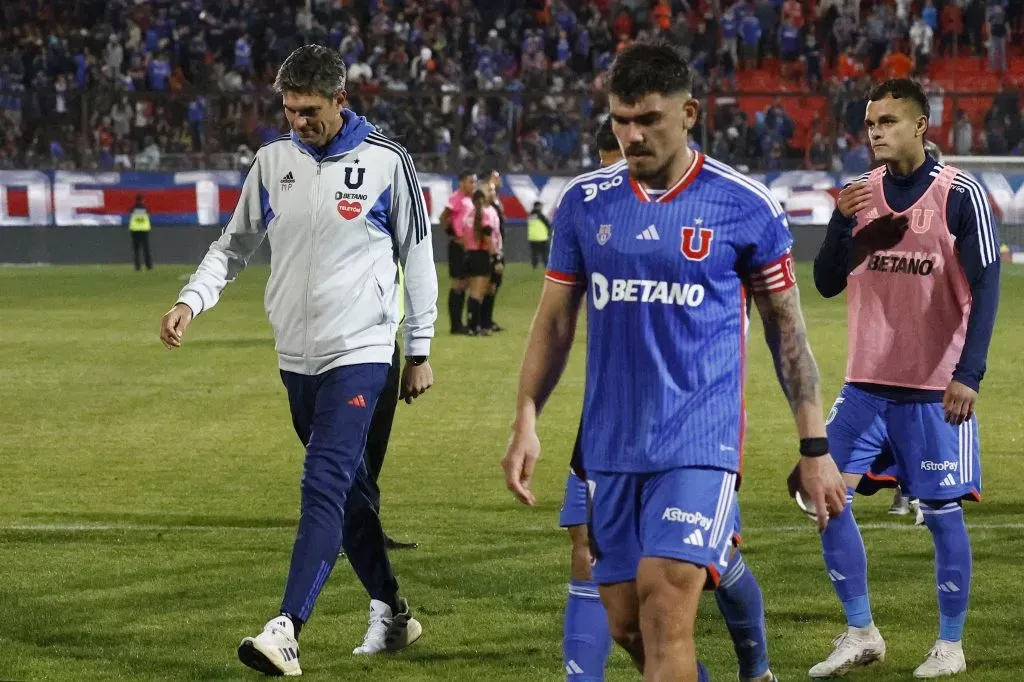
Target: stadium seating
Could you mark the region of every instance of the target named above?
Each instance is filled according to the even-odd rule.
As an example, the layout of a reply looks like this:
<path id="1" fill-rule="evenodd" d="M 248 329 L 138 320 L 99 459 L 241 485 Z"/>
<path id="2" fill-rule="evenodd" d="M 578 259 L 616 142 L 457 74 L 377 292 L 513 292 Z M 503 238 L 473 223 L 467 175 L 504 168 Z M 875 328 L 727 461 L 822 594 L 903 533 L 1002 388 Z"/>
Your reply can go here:
<path id="1" fill-rule="evenodd" d="M 768 164 L 772 144 L 785 142 L 784 167 L 798 167 L 813 133 L 845 134 L 834 101 L 845 88 L 834 66 L 838 45 L 831 32 L 841 2 L 804 0 L 800 44 L 813 32 L 821 49 L 800 47 L 802 57 L 784 78 L 775 31 L 761 35 L 759 66 L 735 69 L 725 55 L 735 22 L 747 15 L 763 20 L 766 3 L 659 0 L 627 2 L 612 16 L 609 2 L 593 0 L 475 0 L 313 0 L 309 10 L 266 0 L 239 0 L 229 3 L 75 3 L 66 15 L 55 16 L 47 3 L 4 3 L 0 40 L 0 168 L 233 168 L 244 166 L 254 149 L 285 127 L 278 103 L 269 86 L 278 63 L 297 45 L 317 41 L 339 49 L 349 63 L 352 104 L 411 151 L 424 169 L 451 170 L 464 165 L 500 165 L 513 171 L 576 172 L 595 166 L 593 132 L 606 104 L 601 92 L 602 74 L 618 49 L 632 40 L 660 37 L 678 44 L 694 64 L 697 92 L 713 111 L 714 96 L 732 96 L 763 141 L 764 155 L 742 160 L 753 168 Z M 939 56 L 922 72 L 947 101 L 936 140 L 945 146 L 954 111 L 964 109 L 974 127 L 976 147 L 984 142 L 995 92 L 1024 82 L 1024 57 L 1014 38 L 1020 35 L 1022 3 L 1008 4 L 1009 56 L 1006 72 L 989 70 L 983 42 L 988 26 L 965 26 L 954 56 Z M 924 3 L 912 2 L 906 19 L 896 18 L 893 1 L 861 2 L 855 56 L 862 64 L 872 59 L 866 16 L 875 11 L 890 23 L 890 43 L 909 52 L 907 30 Z M 755 122 L 779 97 L 793 130 L 783 141 Z M 821 59 L 824 82 L 812 90 L 806 82 L 806 59 Z M 710 115 L 695 141 L 709 148 L 715 132 Z M 1011 138 L 1011 151 L 1022 142 Z"/>

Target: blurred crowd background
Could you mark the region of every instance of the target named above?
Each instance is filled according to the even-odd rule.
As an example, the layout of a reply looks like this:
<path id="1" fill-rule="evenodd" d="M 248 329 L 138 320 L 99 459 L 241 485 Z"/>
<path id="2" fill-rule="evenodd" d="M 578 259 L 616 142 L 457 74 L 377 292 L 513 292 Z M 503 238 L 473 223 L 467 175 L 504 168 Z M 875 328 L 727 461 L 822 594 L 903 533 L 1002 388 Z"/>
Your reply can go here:
<path id="1" fill-rule="evenodd" d="M 631 42 L 659 36 L 678 46 L 691 60 L 704 113 L 692 142 L 717 158 L 752 172 L 806 168 L 860 173 L 871 164 L 863 132 L 864 94 L 874 79 L 913 75 L 924 83 L 932 103 L 931 139 L 946 153 L 1019 156 L 1024 150 L 1020 84 L 1024 81 L 1024 58 L 1020 46 L 1024 2 L 1001 0 L 292 0 L 7 0 L 0 21 L 0 168 L 183 170 L 245 168 L 259 145 L 286 129 L 279 99 L 270 88 L 276 68 L 295 47 L 312 42 L 338 49 L 349 66 L 350 105 L 409 150 L 423 171 L 453 172 L 468 167 L 569 175 L 597 166 L 594 134 L 607 109 L 602 80 L 616 53 Z"/>

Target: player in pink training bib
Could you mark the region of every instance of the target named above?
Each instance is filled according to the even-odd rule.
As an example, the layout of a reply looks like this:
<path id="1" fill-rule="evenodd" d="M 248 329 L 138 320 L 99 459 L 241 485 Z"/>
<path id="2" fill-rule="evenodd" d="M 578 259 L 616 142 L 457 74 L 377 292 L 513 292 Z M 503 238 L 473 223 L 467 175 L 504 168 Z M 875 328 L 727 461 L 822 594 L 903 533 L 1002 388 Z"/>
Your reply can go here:
<path id="1" fill-rule="evenodd" d="M 849 342 L 846 382 L 828 418 L 828 435 L 832 452 L 847 482 L 849 501 L 864 476 L 878 475 L 878 453 L 891 452 L 891 472 L 910 495 L 920 498 L 920 508 L 934 541 L 936 588 L 939 607 L 939 638 L 914 676 L 934 679 L 967 669 L 961 642 L 971 583 L 972 555 L 961 500 L 981 500 L 979 432 L 975 409 L 998 305 L 999 243 L 985 190 L 962 170 L 938 162 L 924 151 L 930 106 L 918 83 L 900 78 L 878 85 L 869 95 L 865 123 L 876 160 L 884 163 L 843 190 L 815 265 L 815 284 L 826 298 L 847 290 Z M 826 569 L 845 611 L 848 628 L 829 657 L 809 670 L 813 678 L 836 677 L 852 668 L 885 659 L 885 643 L 873 620 L 868 597 L 865 548 L 850 505 L 821 535 Z"/>

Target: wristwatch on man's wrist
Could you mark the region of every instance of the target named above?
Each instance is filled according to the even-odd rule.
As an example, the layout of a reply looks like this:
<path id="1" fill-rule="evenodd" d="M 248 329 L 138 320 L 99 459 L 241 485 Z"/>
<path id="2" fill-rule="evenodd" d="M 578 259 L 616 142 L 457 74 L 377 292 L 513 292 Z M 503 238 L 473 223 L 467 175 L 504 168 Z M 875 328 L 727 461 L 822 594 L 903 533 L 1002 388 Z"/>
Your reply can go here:
<path id="1" fill-rule="evenodd" d="M 411 365 L 416 366 L 424 364 L 427 360 L 429 356 L 422 355 L 417 356 L 406 356 L 407 362 Z"/>

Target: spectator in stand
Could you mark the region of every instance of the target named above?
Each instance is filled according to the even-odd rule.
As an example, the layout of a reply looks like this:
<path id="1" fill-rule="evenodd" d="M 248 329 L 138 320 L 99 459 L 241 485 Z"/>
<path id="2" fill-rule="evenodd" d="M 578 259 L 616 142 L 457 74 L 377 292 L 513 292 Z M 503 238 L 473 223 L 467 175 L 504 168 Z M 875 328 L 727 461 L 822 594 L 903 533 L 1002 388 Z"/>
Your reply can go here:
<path id="1" fill-rule="evenodd" d="M 723 12 L 720 23 L 720 27 L 722 36 L 722 49 L 728 52 L 734 65 L 739 65 L 738 40 L 740 18 L 737 13 L 736 5 L 731 5 Z"/>
<path id="2" fill-rule="evenodd" d="M 800 0 L 785 0 L 782 5 L 782 23 L 787 22 L 799 31 L 804 27 L 804 21 L 803 6 Z"/>
<path id="3" fill-rule="evenodd" d="M 957 110 L 956 117 L 956 121 L 950 130 L 949 137 L 949 145 L 953 150 L 955 155 L 968 155 L 972 152 L 974 145 L 974 135 L 973 126 L 964 110 Z"/>
<path id="4" fill-rule="evenodd" d="M 881 65 L 881 69 L 885 75 L 885 79 L 897 79 L 908 78 L 913 70 L 914 66 L 913 62 L 908 55 L 898 48 L 887 50 Z"/>
<path id="5" fill-rule="evenodd" d="M 981 56 L 983 53 L 982 49 L 983 45 L 982 37 L 986 22 L 986 9 L 984 0 L 969 0 L 966 4 L 963 17 L 964 25 L 974 56 Z"/>
<path id="6" fill-rule="evenodd" d="M 817 90 L 822 85 L 822 68 L 823 56 L 822 51 L 816 40 L 815 36 L 813 32 L 809 32 L 806 39 L 806 44 L 802 59 L 804 64 L 808 86 L 812 91 Z"/>
<path id="7" fill-rule="evenodd" d="M 762 31 L 762 40 L 760 48 L 760 57 L 777 54 L 779 20 L 777 8 L 772 0 L 757 0 L 754 13 L 759 21 Z"/>
<path id="8" fill-rule="evenodd" d="M 782 76 L 788 80 L 793 79 L 796 64 L 800 57 L 801 48 L 800 35 L 800 31 L 791 23 L 789 19 L 784 18 L 779 33 L 779 46 L 780 56 L 782 63 Z"/>
<path id="9" fill-rule="evenodd" d="M 924 7 L 923 5 L 921 16 L 932 30 L 934 35 L 939 35 L 939 16 L 937 8 L 935 7 L 934 0 L 925 0 Z"/>
<path id="10" fill-rule="evenodd" d="M 957 2 L 946 2 L 941 12 L 941 17 L 940 21 L 941 29 L 941 53 L 944 55 L 952 55 L 964 31 L 964 25 L 962 9 Z"/>
<path id="11" fill-rule="evenodd" d="M 832 154 L 829 146 L 825 141 L 820 131 L 816 131 L 805 150 L 804 167 L 809 170 L 817 170 L 826 171 L 830 170 Z"/>
<path id="12" fill-rule="evenodd" d="M 923 15 L 917 18 L 910 30 L 910 36 L 914 57 L 914 74 L 919 77 L 927 73 L 932 53 L 934 35 L 933 30 L 926 20 Z"/>
<path id="13" fill-rule="evenodd" d="M 843 173 L 850 175 L 860 175 L 867 172 L 871 167 L 871 160 L 870 151 L 866 142 L 866 133 L 862 132 L 850 141 L 850 146 L 843 156 L 842 163 L 842 167 Z"/>
<path id="14" fill-rule="evenodd" d="M 997 73 L 1003 73 L 1007 68 L 1006 40 L 1008 31 L 1006 9 L 998 0 L 991 0 L 986 16 L 989 41 L 988 53 L 990 70 Z"/>
<path id="15" fill-rule="evenodd" d="M 740 23 L 739 33 L 743 44 L 743 68 L 750 69 L 759 66 L 760 62 L 760 47 L 762 39 L 762 29 L 760 21 L 755 13 L 749 12 L 745 14 Z"/>

